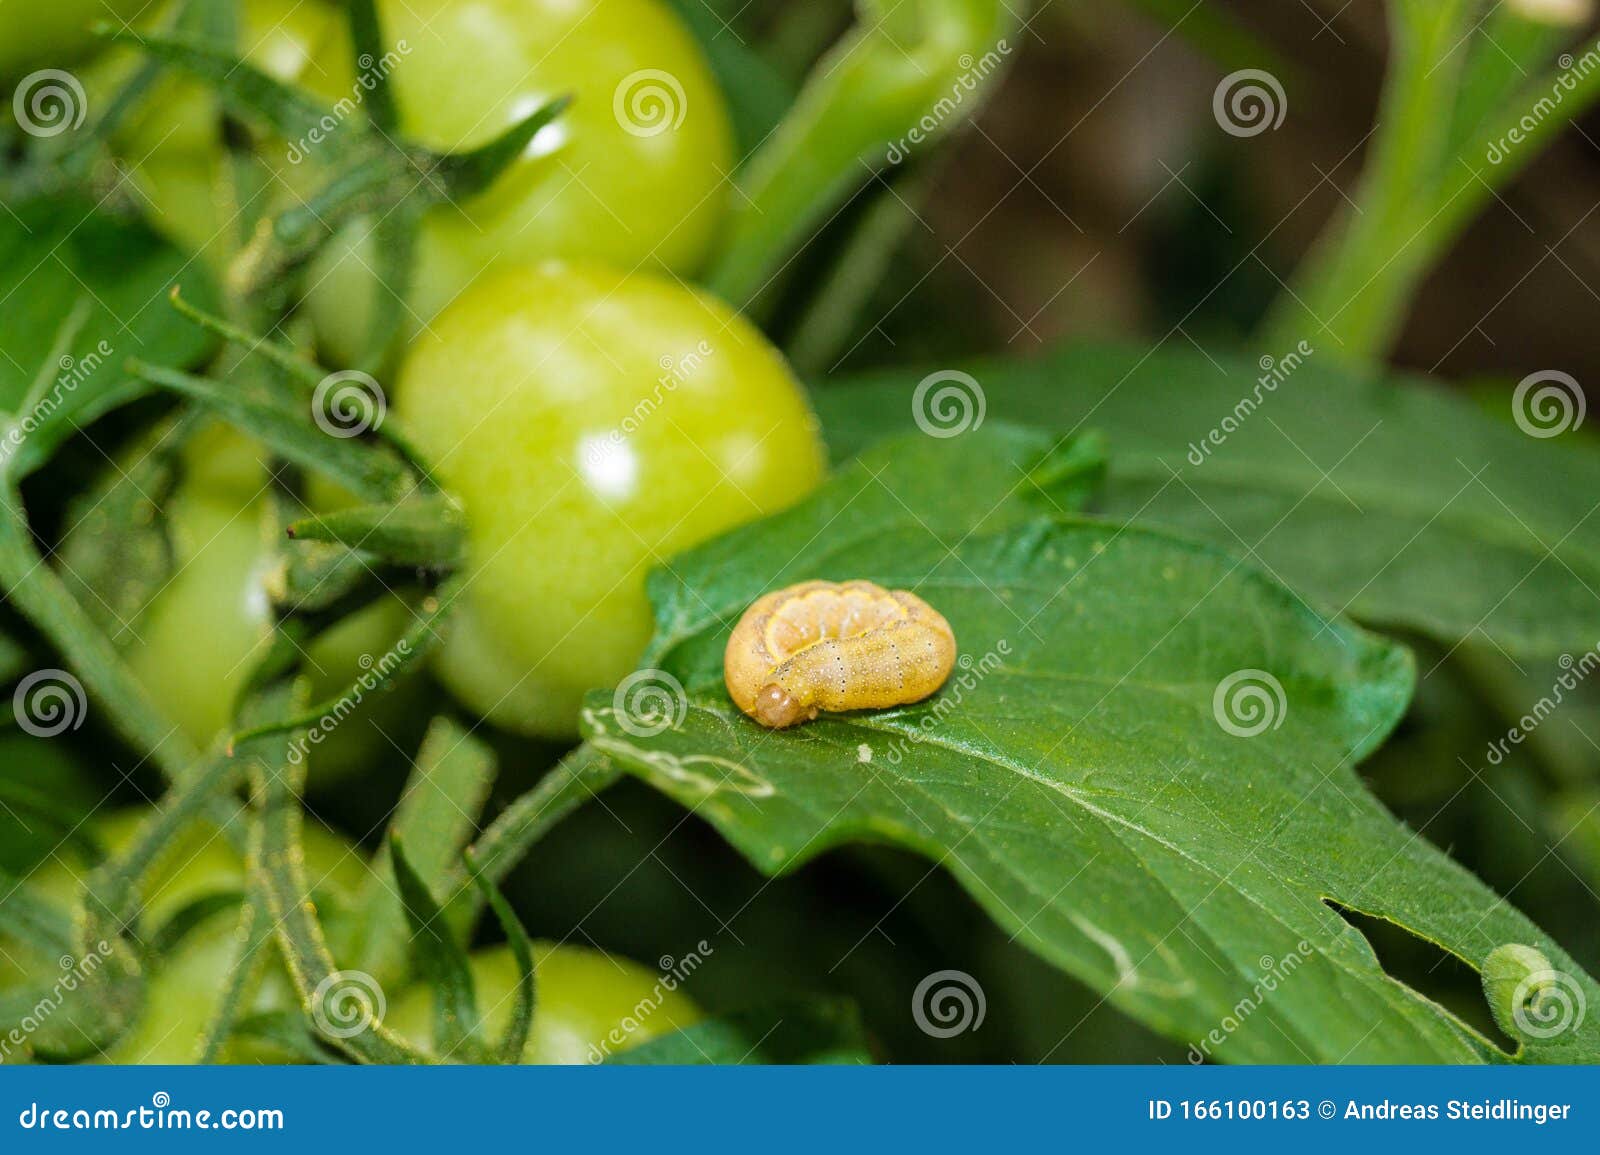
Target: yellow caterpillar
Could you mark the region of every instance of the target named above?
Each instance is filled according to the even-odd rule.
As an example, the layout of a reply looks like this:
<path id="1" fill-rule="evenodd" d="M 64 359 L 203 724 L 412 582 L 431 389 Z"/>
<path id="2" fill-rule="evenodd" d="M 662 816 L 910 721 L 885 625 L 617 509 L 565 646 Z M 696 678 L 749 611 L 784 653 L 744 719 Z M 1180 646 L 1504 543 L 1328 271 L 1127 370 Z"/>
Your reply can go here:
<path id="1" fill-rule="evenodd" d="M 742 711 L 761 724 L 778 730 L 814 719 L 819 713 L 891 707 L 916 702 L 936 692 L 949 677 L 956 659 L 956 643 L 948 621 L 924 601 L 907 591 L 891 591 L 861 580 L 842 583 L 812 580 L 764 595 L 748 608 L 732 633 L 725 655 L 725 680 L 730 695 Z"/>

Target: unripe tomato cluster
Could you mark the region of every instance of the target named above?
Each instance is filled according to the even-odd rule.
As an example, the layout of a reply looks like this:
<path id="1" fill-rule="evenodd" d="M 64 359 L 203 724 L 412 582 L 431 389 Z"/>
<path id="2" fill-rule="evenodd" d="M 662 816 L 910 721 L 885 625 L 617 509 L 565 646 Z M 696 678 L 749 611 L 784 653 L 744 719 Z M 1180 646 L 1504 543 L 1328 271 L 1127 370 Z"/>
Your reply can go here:
<path id="1" fill-rule="evenodd" d="M 388 54 L 353 63 L 343 7 L 320 0 L 242 0 L 236 46 L 247 63 L 306 91 L 344 118 L 364 119 L 368 64 L 388 77 L 405 139 L 442 152 L 477 147 L 556 96 L 574 101 L 483 194 L 430 209 L 420 224 L 400 343 L 381 373 L 389 413 L 466 515 L 463 590 L 431 670 L 468 712 L 510 732 L 558 740 L 574 738 L 583 694 L 617 684 L 633 667 L 652 631 L 644 575 L 683 549 L 797 501 L 821 480 L 825 457 L 804 391 L 768 340 L 736 311 L 692 284 L 718 245 L 735 158 L 726 104 L 697 45 L 665 0 L 378 0 Z M 174 571 L 119 641 L 131 671 L 198 746 L 215 745 L 233 726 L 234 703 L 273 628 L 272 582 L 281 544 L 262 447 L 220 426 L 204 428 L 183 450 L 181 480 L 162 510 Z M 220 275 L 245 240 L 241 223 L 304 200 L 337 170 L 315 140 L 254 139 L 265 182 L 241 196 L 223 140 L 222 102 L 201 83 L 169 70 L 110 140 L 150 222 Z M 526 1060 L 576 1062 L 693 1023 L 699 1011 L 679 992 L 657 998 L 658 975 L 593 950 L 538 944 L 539 1009 Z M 153 968 L 139 1024 L 105 1057 L 115 1061 L 190 1062 L 222 994 L 235 946 L 231 911 L 196 924 Z M 129 47 L 98 52 L 85 26 L 110 15 L 164 28 L 177 7 L 64 0 L 50 5 L 0 5 L 0 79 L 43 65 L 71 63 L 96 107 L 113 95 L 143 59 Z M 304 272 L 293 322 L 331 373 L 351 366 L 366 338 L 375 305 L 396 288 L 378 280 L 369 219 L 343 227 Z M 318 700 L 348 684 L 409 625 L 406 606 L 384 600 L 318 636 L 305 654 Z M 200 828 L 153 882 L 143 918 L 154 928 L 199 897 L 246 890 L 242 865 L 212 829 Z M 390 762 L 396 779 L 409 768 L 383 736 L 386 714 L 424 716 L 438 708 L 404 687 L 343 726 L 377 738 L 318 747 L 310 761 L 313 784 Z M 341 839 L 308 829 L 306 865 L 322 914 L 335 923 L 370 869 Z M 517 974 L 506 950 L 476 953 L 471 963 L 491 1032 L 504 1021 Z M 388 1024 L 424 1046 L 431 1041 L 430 993 L 395 992 Z M 292 1006 L 288 977 L 274 960 L 249 998 L 252 1012 Z M 83 869 L 59 860 L 30 879 L 63 902 L 73 898 Z M 99 836 L 112 849 L 130 839 L 136 815 L 100 821 Z M 659 1012 L 617 1044 L 614 1029 L 648 996 Z M 304 492 L 318 511 L 350 498 L 313 476 Z M 235 1046 L 231 1060 L 283 1059 L 268 1049 Z"/>
<path id="2" fill-rule="evenodd" d="M 358 73 L 342 11 L 317 0 L 246 0 L 240 7 L 239 48 L 249 63 L 306 90 L 343 118 L 361 118 L 374 71 L 391 85 L 405 138 L 445 152 L 479 146 L 546 101 L 566 94 L 574 101 L 481 196 L 431 209 L 422 222 L 404 326 L 409 337 L 385 377 L 391 409 L 466 512 L 470 538 L 466 589 L 433 669 L 467 709 L 508 730 L 560 740 L 574 736 L 582 694 L 616 684 L 632 667 L 651 631 L 643 576 L 677 551 L 800 499 L 821 477 L 824 453 L 802 389 L 764 336 L 734 311 L 691 285 L 718 240 L 734 156 L 726 105 L 694 40 L 663 0 L 379 0 L 387 54 Z M 246 445 L 233 447 L 247 467 L 225 486 L 196 468 L 166 509 L 179 570 L 130 632 L 133 669 L 198 743 L 226 727 L 234 699 L 270 627 L 264 475 Z M 228 190 L 218 99 L 196 80 L 164 73 L 157 94 L 118 130 L 116 143 L 156 225 L 219 268 L 236 248 L 241 206 Z M 375 300 L 392 289 L 377 282 L 365 219 L 338 233 L 306 274 L 300 310 L 330 371 L 347 367 L 362 346 Z M 309 655 L 319 691 L 336 692 L 406 626 L 405 609 L 388 604 L 340 626 Z M 330 172 L 316 142 L 269 139 L 256 146 L 272 178 L 260 196 L 282 208 L 306 197 Z M 107 99 L 140 58 L 120 47 L 84 66 L 92 97 Z M 336 749 L 313 760 L 314 782 L 360 759 L 361 750 Z"/>

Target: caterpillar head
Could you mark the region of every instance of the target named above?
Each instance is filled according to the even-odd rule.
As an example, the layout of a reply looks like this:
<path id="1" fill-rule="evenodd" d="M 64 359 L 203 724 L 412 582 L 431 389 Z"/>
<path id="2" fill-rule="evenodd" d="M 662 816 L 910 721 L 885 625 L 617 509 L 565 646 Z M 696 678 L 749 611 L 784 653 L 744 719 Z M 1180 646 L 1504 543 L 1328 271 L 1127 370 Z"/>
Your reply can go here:
<path id="1" fill-rule="evenodd" d="M 818 712 L 815 707 L 806 707 L 777 684 L 768 684 L 761 689 L 755 701 L 752 712 L 757 721 L 764 726 L 774 729 L 786 728 L 814 718 Z"/>

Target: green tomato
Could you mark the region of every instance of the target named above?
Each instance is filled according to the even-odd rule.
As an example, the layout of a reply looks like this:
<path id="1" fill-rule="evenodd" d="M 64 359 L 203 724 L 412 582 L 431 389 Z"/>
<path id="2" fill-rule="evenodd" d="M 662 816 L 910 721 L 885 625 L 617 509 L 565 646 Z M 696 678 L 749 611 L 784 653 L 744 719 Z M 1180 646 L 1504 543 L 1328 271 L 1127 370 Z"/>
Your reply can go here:
<path id="1" fill-rule="evenodd" d="M 704 1014 L 679 988 L 674 974 L 661 975 L 625 958 L 582 947 L 536 942 L 534 948 L 537 1000 L 533 1024 L 520 1061 L 526 1064 L 571 1065 L 591 1063 L 698 1022 Z M 486 1041 L 499 1040 L 512 1014 L 519 971 L 514 957 L 506 946 L 476 952 L 469 961 Z M 433 1042 L 433 988 L 420 984 L 403 993 L 390 1007 L 384 1024 L 402 1036 L 431 1049 Z"/>
<path id="2" fill-rule="evenodd" d="M 646 571 L 672 554 L 802 499 L 823 476 L 824 456 L 814 416 L 782 357 L 746 320 L 720 302 L 663 277 L 554 263 L 492 272 L 461 296 L 410 349 L 396 383 L 395 415 L 463 504 L 469 524 L 469 579 L 435 666 L 442 679 L 466 704 L 504 727 L 553 738 L 573 735 L 583 693 L 615 684 L 632 669 L 652 630 L 644 583 Z"/>
<path id="3" fill-rule="evenodd" d="M 423 326 L 479 273 L 494 264 L 552 257 L 597 259 L 629 268 L 648 265 L 690 275 L 704 263 L 724 217 L 725 182 L 735 163 L 732 134 L 724 100 L 692 35 L 663 0 L 381 0 L 378 5 L 390 54 L 371 71 L 386 70 L 398 102 L 402 132 L 427 146 L 454 151 L 483 144 L 551 98 L 570 94 L 575 100 L 490 189 L 467 203 L 433 209 L 421 229 L 409 301 L 414 326 Z M 365 337 L 373 296 L 371 242 L 362 225 L 338 236 L 309 277 L 308 304 L 328 361 L 352 365 Z M 348 72 L 349 51 L 337 36 L 329 40 L 319 76 L 306 82 L 329 103 L 360 101 L 363 90 Z"/>
<path id="4" fill-rule="evenodd" d="M 192 1062 L 225 990 L 235 952 L 236 909 L 230 906 L 194 927 L 150 970 L 140 1017 L 98 1060 L 113 1063 L 163 1064 Z M 143 927 L 147 936 L 189 905 L 210 895 L 243 893 L 247 885 L 244 863 L 212 826 L 201 822 L 192 824 L 164 853 L 146 887 Z M 342 839 L 311 823 L 303 831 L 306 879 L 314 894 L 334 909 L 356 896 L 370 872 L 363 858 Z M 65 906 L 76 901 L 85 866 L 65 863 L 58 857 L 27 880 L 41 895 Z M 246 1013 L 289 1009 L 298 1001 L 282 965 L 265 966 Z M 126 847 L 151 811 L 140 809 L 114 812 L 91 822 L 93 833 L 111 853 Z M 13 985 L 56 965 L 53 960 L 30 960 L 19 975 L 7 976 Z M 263 1050 L 240 1046 L 231 1057 L 237 1060 L 282 1058 Z"/>
<path id="5" fill-rule="evenodd" d="M 277 563 L 266 474 L 260 447 L 225 426 L 204 429 L 184 449 L 184 479 L 162 510 L 173 551 L 174 573 L 118 641 L 130 670 L 196 745 L 208 746 L 230 725 L 235 700 L 270 641 L 273 613 L 269 591 Z M 411 618 L 401 601 L 385 598 L 366 607 L 316 637 L 305 649 L 313 702 L 329 700 L 353 684 L 403 633 Z M 356 771 L 391 749 L 378 730 L 405 729 L 421 686 L 410 678 L 365 700 L 318 744 L 309 761 L 314 782 L 322 786 Z M 318 487 L 319 501 L 334 503 L 331 487 Z"/>
<path id="6" fill-rule="evenodd" d="M 0 78 L 9 78 L 31 67 L 46 66 L 59 67 L 91 52 L 98 44 L 90 29 L 100 21 L 133 20 L 143 9 L 149 0 L 5 0 L 0 6 Z"/>

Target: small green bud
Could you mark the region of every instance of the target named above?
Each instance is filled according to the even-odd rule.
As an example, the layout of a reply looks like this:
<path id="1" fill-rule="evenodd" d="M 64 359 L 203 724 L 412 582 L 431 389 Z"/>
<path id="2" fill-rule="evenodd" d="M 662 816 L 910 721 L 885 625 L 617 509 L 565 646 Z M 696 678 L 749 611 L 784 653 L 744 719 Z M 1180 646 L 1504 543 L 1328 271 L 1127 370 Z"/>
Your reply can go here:
<path id="1" fill-rule="evenodd" d="M 1531 947 L 1514 943 L 1500 945 L 1487 956 L 1481 974 L 1486 1001 L 1497 1024 L 1510 1037 L 1519 1041 L 1552 1038 L 1576 1027 L 1582 1020 L 1586 1009 L 1583 991 L 1572 976 L 1554 969 L 1546 955 Z"/>

